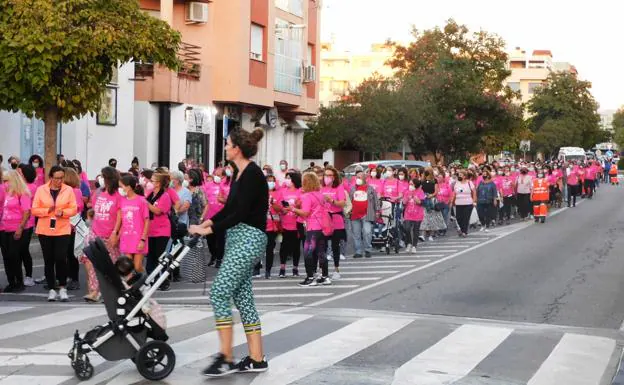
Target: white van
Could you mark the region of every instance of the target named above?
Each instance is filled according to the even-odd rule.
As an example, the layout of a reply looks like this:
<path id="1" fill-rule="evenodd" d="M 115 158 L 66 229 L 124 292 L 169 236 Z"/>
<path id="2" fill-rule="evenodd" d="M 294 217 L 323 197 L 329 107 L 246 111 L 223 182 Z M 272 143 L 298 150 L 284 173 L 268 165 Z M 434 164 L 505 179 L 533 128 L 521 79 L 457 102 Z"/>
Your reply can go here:
<path id="1" fill-rule="evenodd" d="M 583 148 L 577 147 L 561 147 L 558 155 L 558 159 L 565 162 L 565 161 L 586 162 L 587 158 L 586 152 Z"/>

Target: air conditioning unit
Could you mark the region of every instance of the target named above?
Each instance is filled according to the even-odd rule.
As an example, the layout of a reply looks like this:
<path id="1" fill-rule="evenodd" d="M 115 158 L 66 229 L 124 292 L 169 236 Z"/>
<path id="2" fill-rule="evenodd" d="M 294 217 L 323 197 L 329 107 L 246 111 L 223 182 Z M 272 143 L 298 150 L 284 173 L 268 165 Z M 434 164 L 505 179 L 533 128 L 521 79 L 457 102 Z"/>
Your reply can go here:
<path id="1" fill-rule="evenodd" d="M 251 52 L 250 53 L 250 58 L 254 60 L 261 61 L 262 61 L 262 54 Z"/>
<path id="2" fill-rule="evenodd" d="M 304 83 L 308 83 L 315 82 L 316 80 L 316 67 L 312 65 L 304 65 L 303 68 L 303 81 Z"/>
<path id="3" fill-rule="evenodd" d="M 190 24 L 201 23 L 208 23 L 208 4 L 204 3 L 196 2 L 187 2 L 186 17 L 186 22 Z"/>

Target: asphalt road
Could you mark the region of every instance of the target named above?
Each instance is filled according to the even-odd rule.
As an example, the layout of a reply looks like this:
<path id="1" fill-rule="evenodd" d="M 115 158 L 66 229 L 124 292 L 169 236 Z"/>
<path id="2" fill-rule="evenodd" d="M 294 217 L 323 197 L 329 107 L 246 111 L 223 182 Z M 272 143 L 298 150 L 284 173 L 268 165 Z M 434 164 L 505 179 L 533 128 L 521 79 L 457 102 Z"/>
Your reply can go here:
<path id="1" fill-rule="evenodd" d="M 325 304 L 326 307 L 400 311 L 414 313 L 468 317 L 487 319 L 614 329 L 619 329 L 624 318 L 624 207 L 621 203 L 624 189 L 605 186 L 599 189 L 595 199 L 584 201 L 575 208 L 566 209 L 543 224 L 535 224 L 446 262 L 364 292 Z"/>

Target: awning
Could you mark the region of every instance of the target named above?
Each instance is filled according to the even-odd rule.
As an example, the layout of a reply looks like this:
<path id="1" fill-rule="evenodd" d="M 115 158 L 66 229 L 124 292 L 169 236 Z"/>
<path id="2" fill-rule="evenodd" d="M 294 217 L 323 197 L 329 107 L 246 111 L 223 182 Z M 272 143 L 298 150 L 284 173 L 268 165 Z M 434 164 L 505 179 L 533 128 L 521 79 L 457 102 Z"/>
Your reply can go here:
<path id="1" fill-rule="evenodd" d="M 309 127 L 305 121 L 297 119 L 293 120 L 291 120 L 288 122 L 288 126 L 293 130 L 307 130 L 310 128 Z"/>

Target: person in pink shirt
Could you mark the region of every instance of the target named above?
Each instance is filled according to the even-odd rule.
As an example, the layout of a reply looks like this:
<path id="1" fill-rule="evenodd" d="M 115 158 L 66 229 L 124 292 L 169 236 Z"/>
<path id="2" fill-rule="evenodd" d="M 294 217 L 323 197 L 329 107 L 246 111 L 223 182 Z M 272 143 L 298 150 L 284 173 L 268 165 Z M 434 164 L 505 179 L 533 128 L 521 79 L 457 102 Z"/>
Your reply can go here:
<path id="1" fill-rule="evenodd" d="M 410 182 L 409 183 L 408 173 L 407 169 L 402 167 L 398 171 L 399 188 L 398 189 L 399 197 L 400 199 L 404 196 L 402 195 L 409 190 L 409 186 Z"/>
<path id="2" fill-rule="evenodd" d="M 415 254 L 420 232 L 420 226 L 424 217 L 424 209 L 422 205 L 425 198 L 425 194 L 422 189 L 420 180 L 416 179 L 412 179 L 409 183 L 408 191 L 404 195 L 402 199 L 405 206 L 404 211 L 403 223 L 407 236 L 406 244 L 407 243 L 406 251 Z"/>
<path id="3" fill-rule="evenodd" d="M 593 197 L 596 185 L 595 182 L 597 173 L 597 169 L 591 161 L 585 171 L 585 175 L 584 186 L 586 195 L 589 199 L 593 199 Z"/>
<path id="4" fill-rule="evenodd" d="M 203 188 L 207 203 L 206 213 L 203 221 L 211 219 L 219 212 L 223 209 L 224 205 L 219 200 L 219 196 L 221 189 L 222 177 L 219 175 L 208 175 L 205 181 Z M 206 237 L 211 256 L 208 266 L 212 266 L 217 262 L 222 260 L 224 252 L 224 236 L 221 234 L 214 234 L 214 233 Z"/>
<path id="5" fill-rule="evenodd" d="M 36 179 L 34 183 L 38 186 L 36 187 L 43 185 L 45 182 L 45 171 L 43 159 L 39 155 L 35 154 L 30 157 L 28 164 L 34 168 L 36 173 Z"/>
<path id="6" fill-rule="evenodd" d="M 119 193 L 119 175 L 118 171 L 111 167 L 106 167 L 101 170 L 101 176 L 103 184 L 99 189 L 94 192 L 91 199 L 91 207 L 94 212 L 91 228 L 89 234 L 85 240 L 85 245 L 97 238 L 102 239 L 113 262 L 118 258 L 120 254 L 118 246 L 118 235 L 120 219 L 120 209 L 121 197 Z M 83 298 L 88 302 L 100 302 L 99 284 L 95 272 L 91 263 L 86 256 L 82 256 L 80 262 L 84 264 L 87 272 L 88 294 Z"/>
<path id="7" fill-rule="evenodd" d="M 381 197 L 386 198 L 393 202 L 397 202 L 400 198 L 399 181 L 394 175 L 394 169 L 389 166 L 386 170 L 384 174 L 385 179 L 383 181 Z"/>
<path id="8" fill-rule="evenodd" d="M 217 197 L 218 203 L 223 207 L 227 201 L 231 188 L 232 178 L 234 169 L 232 165 L 228 162 L 226 166 L 215 171 L 215 181 L 220 177 L 219 189 Z M 223 259 L 225 246 L 225 232 L 221 232 L 217 231 L 217 232 L 208 236 L 209 247 L 212 242 L 213 248 L 217 251 L 213 254 L 211 250 L 211 259 L 209 266 L 214 263 L 215 268 L 220 268 Z"/>
<path id="9" fill-rule="evenodd" d="M 331 247 L 335 270 L 331 279 L 340 279 L 340 274 L 339 270 L 341 251 L 341 242 L 346 241 L 345 218 L 344 219 L 343 209 L 346 203 L 346 193 L 341 183 L 338 171 L 332 167 L 327 167 L 324 172 L 321 191 L 324 197 L 325 207 L 331 215 L 334 230 L 332 236 L 327 238 L 326 241 L 331 241 Z"/>
<path id="10" fill-rule="evenodd" d="M 502 208 L 501 208 L 499 221 L 502 222 L 504 219 L 508 225 L 511 219 L 511 213 L 512 207 L 515 203 L 515 196 L 516 186 L 515 182 L 517 179 L 512 173 L 510 167 L 505 167 L 503 171 L 503 175 L 501 179 L 501 184 L 499 190 L 500 195 L 502 198 Z"/>
<path id="11" fill-rule="evenodd" d="M 23 264 L 25 272 L 24 285 L 28 287 L 31 287 L 35 285 L 34 279 L 32 278 L 33 274 L 33 262 L 29 247 L 36 222 L 36 217 L 31 214 L 22 234 L 23 242 L 21 243 L 22 247 L 20 250 L 20 258 Z M 21 164 L 18 169 L 29 190 L 31 198 L 35 195 L 38 186 L 36 182 L 37 175 L 35 170 L 31 165 Z"/>
<path id="12" fill-rule="evenodd" d="M 289 207 L 297 207 L 301 202 L 301 175 L 295 172 L 291 172 L 286 175 L 284 182 L 285 187 L 280 190 L 278 201 L 281 205 L 281 211 L 280 211 L 283 239 L 280 248 L 280 265 L 279 278 L 286 278 L 286 262 L 288 257 L 292 255 L 293 263 L 292 274 L 294 278 L 299 276 L 298 268 L 300 259 L 300 235 L 305 233 L 302 222 L 299 222 L 295 213 L 289 210 Z"/>
<path id="13" fill-rule="evenodd" d="M 146 270 L 148 274 L 151 274 L 158 264 L 158 259 L 165 251 L 171 235 L 171 223 L 169 218 L 169 214 L 172 206 L 172 202 L 169 193 L 167 192 L 170 181 L 169 173 L 154 173 L 152 177 L 152 182 L 154 185 L 154 191 L 147 197 L 148 207 L 150 212 L 149 216 L 148 247 Z M 161 290 L 165 291 L 170 287 L 167 281 L 161 286 Z"/>
<path id="14" fill-rule="evenodd" d="M 79 269 L 80 265 L 78 259 L 75 258 L 74 253 L 75 233 L 75 229 L 72 228 L 71 236 L 67 252 L 68 276 L 69 280 L 67 283 L 67 290 L 77 290 L 80 288 L 79 281 Z M 72 188 L 77 204 L 78 216 L 84 210 L 84 203 L 82 193 L 79 187 L 81 182 L 78 173 L 73 168 L 65 167 L 64 183 Z"/>
<path id="15" fill-rule="evenodd" d="M 576 198 L 580 193 L 580 181 L 578 169 L 573 164 L 569 164 L 566 170 L 567 178 L 567 188 L 568 192 L 567 197 L 567 204 L 569 208 L 572 202 L 574 208 L 576 205 Z"/>
<path id="16" fill-rule="evenodd" d="M 326 210 L 324 203 L 324 197 L 320 190 L 321 188 L 318 176 L 314 173 L 304 173 L 302 180 L 302 186 L 301 207 L 288 206 L 288 210 L 305 219 L 306 235 L 304 249 L 304 257 L 306 272 L 306 278 L 298 284 L 301 286 L 308 286 L 327 285 L 331 284 L 328 275 L 328 262 L 325 256 L 326 248 L 325 237 L 322 230 L 322 224 L 323 210 Z M 314 279 L 317 269 L 320 264 L 322 274 L 321 278 Z"/>
<path id="17" fill-rule="evenodd" d="M 445 174 L 439 174 L 437 178 L 438 192 L 436 196 L 437 202 L 443 217 L 445 223 L 448 228 L 448 223 L 450 211 L 450 202 L 452 195 L 452 189 L 449 181 L 446 180 Z M 445 235 L 447 232 L 447 228 L 439 231 L 439 235 Z"/>
<path id="18" fill-rule="evenodd" d="M 280 234 L 282 230 L 281 218 L 279 214 L 281 210 L 280 197 L 280 193 L 278 189 L 276 176 L 268 175 L 266 178 L 267 184 L 269 191 L 269 199 L 267 215 L 266 232 L 268 239 L 265 252 L 265 279 L 270 279 L 274 258 L 274 252 L 276 245 L 276 241 L 278 234 Z M 260 275 L 260 270 L 262 266 L 261 260 L 255 264 L 253 275 L 257 277 Z"/>
<path id="19" fill-rule="evenodd" d="M 382 167 L 377 167 L 374 165 L 369 165 L 369 177 L 367 180 L 367 184 L 371 186 L 375 191 L 377 193 L 378 197 L 382 197 L 383 187 L 383 181 L 381 178 L 383 171 Z"/>
<path id="20" fill-rule="evenodd" d="M 24 181 L 17 171 L 10 170 L 7 174 L 7 182 L 0 187 L 3 191 L 1 204 L 3 208 L 0 218 L 2 225 L 2 242 L 4 246 L 3 254 L 5 273 L 7 277 L 8 285 L 3 291 L 6 293 L 16 293 L 24 291 L 25 287 L 22 271 L 22 262 L 20 258 L 20 251 L 25 240 L 23 233 L 31 213 L 31 208 L 32 200 L 29 189 Z"/>
<path id="21" fill-rule="evenodd" d="M 139 180 L 139 184 L 143 187 L 144 192 L 144 196 L 148 196 L 153 192 L 154 186 L 152 182 L 151 183 L 151 179 L 153 175 L 153 171 L 148 169 L 144 169 L 140 174 Z"/>
<path id="22" fill-rule="evenodd" d="M 133 260 L 134 268 L 135 272 L 144 272 L 143 259 L 148 252 L 148 237 L 150 212 L 148 206 L 147 200 L 141 195 L 143 192 L 142 188 L 138 183 L 137 178 L 130 174 L 122 177 L 120 183 L 120 191 L 122 196 L 120 208 L 121 212 L 120 239 L 120 252 L 126 255 Z"/>

